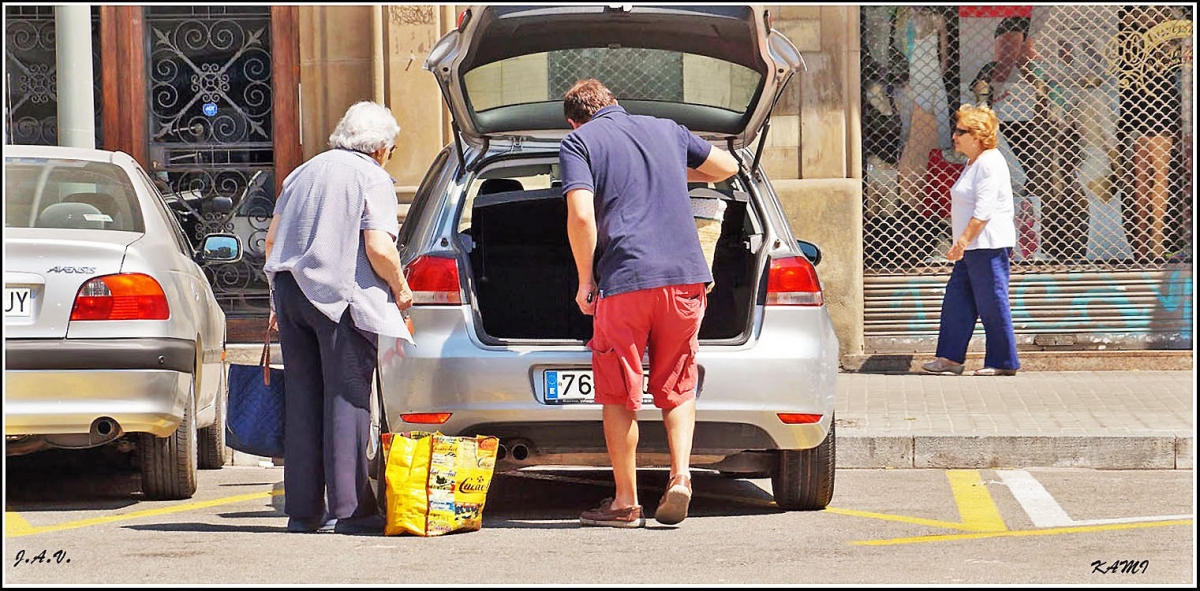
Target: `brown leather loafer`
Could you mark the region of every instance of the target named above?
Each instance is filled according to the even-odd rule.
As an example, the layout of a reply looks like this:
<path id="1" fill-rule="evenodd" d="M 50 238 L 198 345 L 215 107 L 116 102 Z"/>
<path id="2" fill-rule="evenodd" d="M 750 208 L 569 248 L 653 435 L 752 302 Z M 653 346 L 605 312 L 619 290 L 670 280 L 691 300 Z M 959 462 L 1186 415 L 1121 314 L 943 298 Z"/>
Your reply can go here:
<path id="1" fill-rule="evenodd" d="M 587 526 L 600 526 L 622 528 L 639 528 L 644 526 L 645 521 L 641 505 L 623 508 L 615 510 L 611 509 L 612 498 L 604 498 L 597 508 L 582 512 L 580 516 L 580 524 Z"/>
<path id="2" fill-rule="evenodd" d="M 686 519 L 692 491 L 690 476 L 685 474 L 678 474 L 671 478 L 655 513 L 655 520 L 666 525 L 674 525 Z"/>

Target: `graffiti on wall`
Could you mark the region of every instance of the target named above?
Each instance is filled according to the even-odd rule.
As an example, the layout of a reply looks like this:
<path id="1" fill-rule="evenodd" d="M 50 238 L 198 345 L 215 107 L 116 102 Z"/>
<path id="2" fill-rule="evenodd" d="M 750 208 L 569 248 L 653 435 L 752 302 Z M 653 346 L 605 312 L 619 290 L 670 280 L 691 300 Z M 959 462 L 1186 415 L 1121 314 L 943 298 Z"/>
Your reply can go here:
<path id="1" fill-rule="evenodd" d="M 1054 274 L 1034 274 L 1014 275 L 1010 290 L 1010 304 L 1017 337 L 1048 333 L 1070 333 L 1139 334 L 1189 347 L 1192 343 L 1193 307 L 1194 296 L 1192 269 L 1180 267 L 1159 272 Z M 877 332 L 906 333 L 913 336 L 936 335 L 946 276 L 915 276 L 876 289 L 868 288 L 867 299 L 879 298 L 887 302 L 887 316 L 896 319 L 889 331 L 881 330 Z M 880 325 L 887 325 L 886 321 L 876 321 Z"/>

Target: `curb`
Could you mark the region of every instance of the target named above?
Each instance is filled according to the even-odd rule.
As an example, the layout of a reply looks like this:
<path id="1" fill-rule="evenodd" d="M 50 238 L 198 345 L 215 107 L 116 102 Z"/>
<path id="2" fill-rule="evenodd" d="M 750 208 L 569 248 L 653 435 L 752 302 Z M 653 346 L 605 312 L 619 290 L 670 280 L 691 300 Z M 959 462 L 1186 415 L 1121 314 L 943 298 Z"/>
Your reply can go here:
<path id="1" fill-rule="evenodd" d="M 838 434 L 836 467 L 871 469 L 898 468 L 970 469 L 1028 467 L 1083 468 L 1117 470 L 1162 469 L 1194 470 L 1194 441 L 1192 436 L 1165 435 L 1161 436 L 1014 436 L 992 435 L 977 436 L 897 435 L 852 435 Z"/>

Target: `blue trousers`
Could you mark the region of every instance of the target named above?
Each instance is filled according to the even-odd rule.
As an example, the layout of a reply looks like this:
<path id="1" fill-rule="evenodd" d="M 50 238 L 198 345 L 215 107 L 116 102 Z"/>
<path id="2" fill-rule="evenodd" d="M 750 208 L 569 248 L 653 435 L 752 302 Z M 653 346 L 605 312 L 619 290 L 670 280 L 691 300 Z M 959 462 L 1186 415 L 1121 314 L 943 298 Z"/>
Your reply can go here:
<path id="1" fill-rule="evenodd" d="M 966 250 L 962 259 L 956 262 L 947 284 L 941 310 L 938 342 L 936 355 L 963 364 L 977 318 L 981 321 L 985 331 L 985 366 L 1000 369 L 1020 369 L 1009 301 L 1010 258 L 1011 248 Z"/>
<path id="2" fill-rule="evenodd" d="M 276 273 L 274 284 L 274 298 L 286 379 L 284 483 L 285 512 L 289 517 L 307 520 L 330 517 L 343 521 L 374 516 L 377 511 L 377 502 L 368 477 L 368 466 L 365 452 L 369 438 L 371 382 L 378 361 L 374 335 L 358 331 L 348 310 L 336 324 L 314 307 L 301 290 L 290 273 Z"/>

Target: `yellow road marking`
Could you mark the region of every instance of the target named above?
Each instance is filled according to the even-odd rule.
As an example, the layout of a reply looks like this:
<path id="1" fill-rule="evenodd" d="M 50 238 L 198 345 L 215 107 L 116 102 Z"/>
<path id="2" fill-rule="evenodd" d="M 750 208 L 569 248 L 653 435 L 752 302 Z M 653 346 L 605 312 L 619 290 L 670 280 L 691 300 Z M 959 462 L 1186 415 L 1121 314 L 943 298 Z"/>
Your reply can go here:
<path id="1" fill-rule="evenodd" d="M 1008 529 L 978 471 L 974 470 L 948 470 L 946 474 L 963 524 L 967 529 L 984 532 L 1002 532 Z"/>
<path id="2" fill-rule="evenodd" d="M 17 513 L 5 511 L 5 537 L 13 537 L 27 534 L 32 528 L 31 524 Z"/>
<path id="3" fill-rule="evenodd" d="M 859 517 L 906 523 L 925 526 L 974 532 L 979 530 L 975 527 L 967 524 L 922 518 L 871 512 L 830 507 L 826 507 L 825 511 L 831 513 Z"/>
<path id="4" fill-rule="evenodd" d="M 229 504 L 267 498 L 284 494 L 282 489 L 274 490 L 179 505 L 87 519 L 45 526 L 33 526 L 13 512 L 6 512 L 5 536 L 9 538 L 85 527 L 146 517 L 164 515 Z"/>
<path id="5" fill-rule="evenodd" d="M 1044 529 L 969 533 L 965 534 L 959 534 L 937 535 L 851 542 L 852 545 L 861 545 L 876 546 L 934 542 L 980 539 L 1002 537 L 1025 537 L 1081 533 L 1185 525 L 1192 525 L 1194 520 L 1190 519 L 1152 522 L 1052 528 Z"/>

